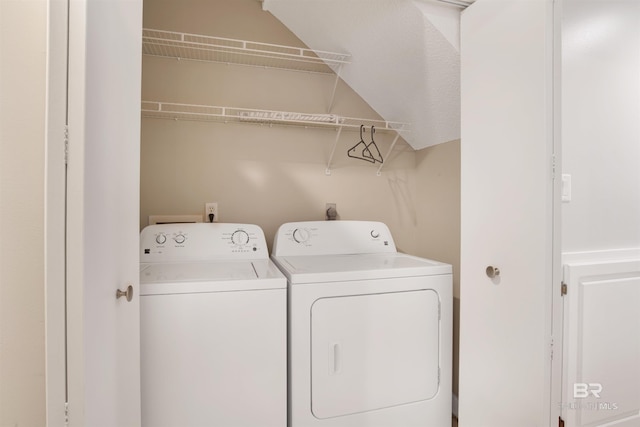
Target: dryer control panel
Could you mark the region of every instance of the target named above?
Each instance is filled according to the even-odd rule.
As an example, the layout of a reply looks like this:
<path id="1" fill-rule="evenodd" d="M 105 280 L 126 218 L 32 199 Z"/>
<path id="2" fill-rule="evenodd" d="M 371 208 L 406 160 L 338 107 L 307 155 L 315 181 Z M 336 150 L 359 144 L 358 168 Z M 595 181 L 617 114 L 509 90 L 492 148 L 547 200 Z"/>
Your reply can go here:
<path id="1" fill-rule="evenodd" d="M 394 242 L 389 229 L 384 223 L 369 221 L 308 221 L 306 222 L 295 222 L 283 224 L 276 234 L 273 247 L 273 256 L 324 255 L 383 253 L 397 252 Z"/>
<path id="2" fill-rule="evenodd" d="M 190 223 L 188 224 L 160 224 L 147 226 L 142 231 L 140 237 L 140 263 L 153 262 L 196 261 L 214 259 L 268 259 L 268 251 L 263 231 L 259 226 L 251 224 L 213 223 Z"/>

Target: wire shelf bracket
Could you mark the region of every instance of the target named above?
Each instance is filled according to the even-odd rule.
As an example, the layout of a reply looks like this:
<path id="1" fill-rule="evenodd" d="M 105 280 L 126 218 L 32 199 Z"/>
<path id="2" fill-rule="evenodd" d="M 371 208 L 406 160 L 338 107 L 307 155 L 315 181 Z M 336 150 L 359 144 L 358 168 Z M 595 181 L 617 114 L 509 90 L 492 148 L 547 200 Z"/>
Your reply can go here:
<path id="1" fill-rule="evenodd" d="M 397 142 L 399 138 L 401 129 L 400 129 L 396 135 L 389 149 L 386 154 L 385 159 L 388 159 Z M 381 176 L 381 172 L 383 167 L 385 163 L 383 162 L 379 167 L 376 173 L 377 176 Z"/>

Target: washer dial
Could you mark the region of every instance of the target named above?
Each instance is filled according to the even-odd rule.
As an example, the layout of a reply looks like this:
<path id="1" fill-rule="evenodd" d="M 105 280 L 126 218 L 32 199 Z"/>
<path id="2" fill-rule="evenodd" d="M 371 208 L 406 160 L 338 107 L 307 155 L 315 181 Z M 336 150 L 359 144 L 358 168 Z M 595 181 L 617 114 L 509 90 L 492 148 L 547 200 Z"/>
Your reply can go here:
<path id="1" fill-rule="evenodd" d="M 249 234 L 245 231 L 241 229 L 239 229 L 232 233 L 231 239 L 232 243 L 237 246 L 242 246 L 248 244 L 250 239 Z"/>
<path id="2" fill-rule="evenodd" d="M 174 238 L 174 239 L 177 244 L 181 244 L 185 242 L 186 238 L 183 234 L 177 234 Z"/>
<path id="3" fill-rule="evenodd" d="M 162 233 L 161 233 L 157 235 L 155 239 L 157 243 L 161 245 L 165 243 L 166 241 L 166 235 Z"/>

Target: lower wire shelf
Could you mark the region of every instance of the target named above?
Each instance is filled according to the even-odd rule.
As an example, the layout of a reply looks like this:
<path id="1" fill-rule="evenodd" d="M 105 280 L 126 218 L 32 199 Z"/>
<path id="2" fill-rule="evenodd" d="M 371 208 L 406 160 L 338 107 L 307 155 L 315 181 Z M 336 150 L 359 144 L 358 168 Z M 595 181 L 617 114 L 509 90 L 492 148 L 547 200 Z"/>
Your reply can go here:
<path id="1" fill-rule="evenodd" d="M 346 129 L 359 130 L 360 126 L 375 126 L 376 131 L 387 132 L 404 132 L 408 130 L 408 123 L 388 121 L 376 119 L 346 117 L 334 114 L 291 112 L 218 106 L 149 101 L 142 101 L 142 117 L 178 120 L 186 120 L 272 124 L 311 127 L 321 127 L 337 129 Z"/>

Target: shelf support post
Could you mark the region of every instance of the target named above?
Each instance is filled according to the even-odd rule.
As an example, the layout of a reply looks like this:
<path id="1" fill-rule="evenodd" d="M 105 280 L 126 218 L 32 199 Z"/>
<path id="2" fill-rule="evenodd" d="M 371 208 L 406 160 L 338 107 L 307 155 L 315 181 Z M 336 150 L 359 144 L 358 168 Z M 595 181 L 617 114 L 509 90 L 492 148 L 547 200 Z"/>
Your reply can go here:
<path id="1" fill-rule="evenodd" d="M 335 140 L 327 165 L 325 172 L 326 175 L 331 175 L 331 163 L 335 153 L 338 141 L 340 137 L 342 130 L 342 126 L 339 126 L 337 130 L 337 134 Z"/>
<path id="2" fill-rule="evenodd" d="M 337 85 L 339 81 L 340 77 L 340 75 L 343 64 L 339 64 L 338 67 L 337 71 L 335 73 L 335 78 L 332 93 L 330 99 L 329 105 L 327 111 L 329 113 L 331 112 L 333 105 L 337 88 Z"/>
<path id="3" fill-rule="evenodd" d="M 384 158 L 388 160 L 389 156 L 390 155 L 398 140 L 400 136 L 400 135 L 402 128 L 396 131 L 396 135 L 391 145 Z M 379 167 L 376 173 L 377 176 L 381 176 L 381 171 L 384 165 L 384 161 Z"/>

